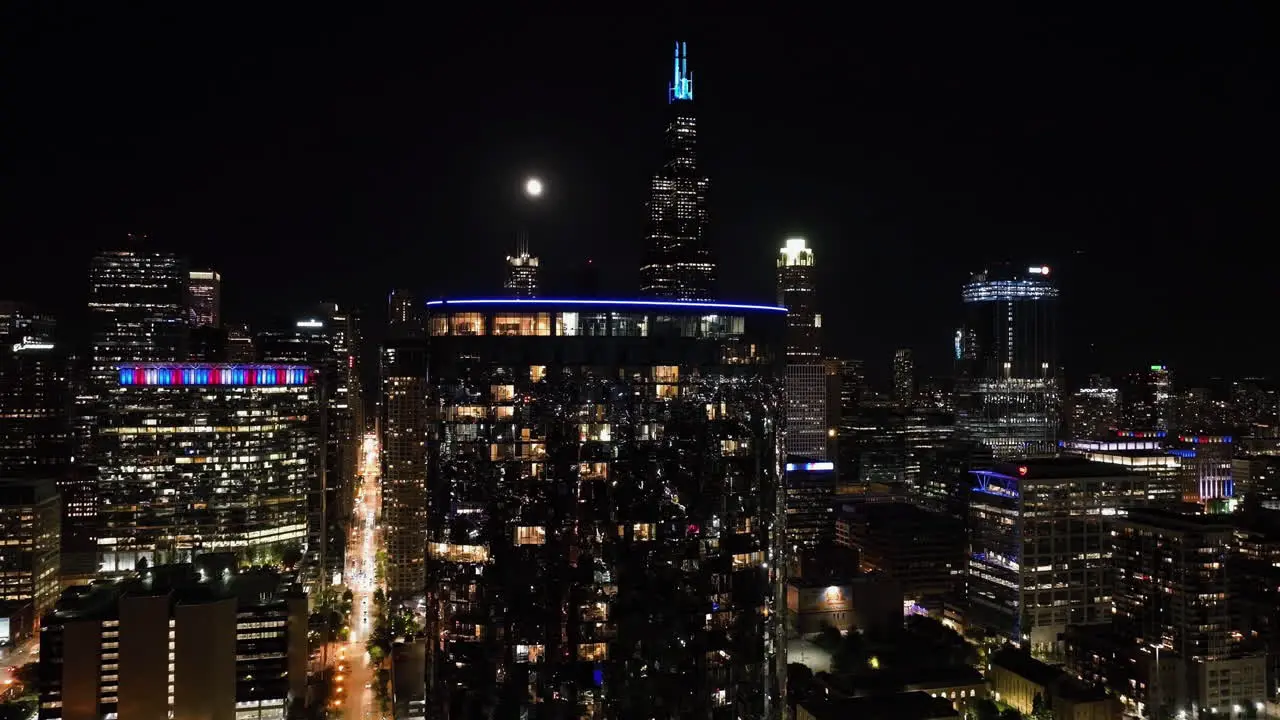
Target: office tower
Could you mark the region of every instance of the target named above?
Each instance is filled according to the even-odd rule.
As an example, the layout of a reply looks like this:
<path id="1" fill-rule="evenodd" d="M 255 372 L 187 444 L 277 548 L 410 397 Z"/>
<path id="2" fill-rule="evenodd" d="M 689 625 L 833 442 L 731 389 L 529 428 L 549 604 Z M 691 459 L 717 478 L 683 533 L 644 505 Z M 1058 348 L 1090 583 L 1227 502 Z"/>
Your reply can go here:
<path id="1" fill-rule="evenodd" d="M 1078 389 L 1068 398 L 1066 412 L 1067 437 L 1072 440 L 1101 440 L 1113 437 L 1121 422 L 1121 410 L 1119 389 L 1113 386 L 1109 378 L 1094 374 L 1090 376 L 1085 386 Z"/>
<path id="2" fill-rule="evenodd" d="M 1204 505 L 1209 512 L 1231 512 L 1237 503 L 1232 470 L 1235 437 L 1230 435 L 1181 434 L 1167 438 L 1168 448 L 1167 452 L 1178 457 L 1183 497 L 1183 501 Z"/>
<path id="3" fill-rule="evenodd" d="M 407 290 L 399 289 L 390 292 L 388 298 L 388 336 L 393 339 L 425 338 L 425 306 L 416 293 Z"/>
<path id="4" fill-rule="evenodd" d="M 838 459 L 838 431 L 841 424 L 842 412 L 842 387 L 843 383 L 842 370 L 842 362 L 833 358 L 823 360 L 825 388 L 825 401 L 827 437 L 827 451 L 825 457 L 832 460 Z"/>
<path id="5" fill-rule="evenodd" d="M 973 472 L 977 480 L 970 506 L 969 621 L 1007 639 L 1040 650 L 1054 650 L 1067 624 L 1098 623 L 1110 617 L 1111 558 L 1110 529 L 1103 520 L 1145 502 L 1145 477 L 1111 465 L 1095 463 L 1076 457 L 1026 459 L 1016 464 L 996 463 L 993 469 Z"/>
<path id="6" fill-rule="evenodd" d="M 238 720 L 280 720 L 297 710 L 289 707 L 306 699 L 307 651 L 307 597 L 272 571 L 258 570 L 237 571 L 233 559 L 207 554 L 188 564 L 153 567 L 122 580 L 67 588 L 54 611 L 43 617 L 40 638 L 40 720 L 97 720 L 105 717 L 168 718 L 234 718 Z"/>
<path id="7" fill-rule="evenodd" d="M 387 343 L 382 352 L 381 382 L 382 514 L 384 543 L 387 554 L 387 588 L 398 596 L 410 596 L 422 593 L 425 587 L 426 515 L 427 464 L 426 455 L 426 435 L 428 423 L 426 345 L 423 339 L 406 339 Z"/>
<path id="8" fill-rule="evenodd" d="M 1070 440 L 1062 442 L 1062 451 L 1067 454 L 1083 457 L 1093 462 L 1112 465 L 1146 476 L 1146 505 L 1153 507 L 1177 507 L 1185 501 L 1183 459 L 1180 453 L 1166 450 L 1163 438 L 1136 431 L 1119 431 L 1118 437 L 1111 440 Z"/>
<path id="9" fill-rule="evenodd" d="M 99 542 L 102 550 L 101 571 L 112 573 L 132 571 L 143 558 L 150 564 L 188 559 L 197 552 L 234 551 L 247 561 L 278 561 L 291 552 L 303 549 L 307 539 L 308 488 L 318 473 L 323 432 L 316 372 L 302 366 L 205 364 L 128 364 L 117 371 L 118 391 L 114 392 L 100 428 L 97 459 L 100 476 Z"/>
<path id="10" fill-rule="evenodd" d="M 908 349 L 899 349 L 895 352 L 893 364 L 894 399 L 902 406 L 909 407 L 914 404 L 916 391 L 914 362 L 912 351 Z"/>
<path id="11" fill-rule="evenodd" d="M 255 361 L 258 355 L 254 336 L 248 324 L 233 324 L 226 327 L 226 334 L 225 361 L 233 363 L 251 363 Z"/>
<path id="12" fill-rule="evenodd" d="M 834 462 L 808 459 L 789 454 L 784 469 L 786 474 L 784 507 L 786 514 L 786 546 L 789 576 L 800 576 L 801 556 L 815 549 L 834 536 L 834 503 L 836 482 Z"/>
<path id="13" fill-rule="evenodd" d="M 694 111 L 693 78 L 689 71 L 685 43 L 677 42 L 675 48 L 673 79 L 668 89 L 668 101 L 672 116 L 666 131 L 667 157 L 663 166 L 652 178 L 648 207 L 649 221 L 647 254 L 640 271 L 642 295 L 658 299 L 708 301 L 716 298 L 717 266 L 706 238 L 708 179 L 698 171 L 696 149 L 696 119 Z"/>
<path id="14" fill-rule="evenodd" d="M 98 420 L 111 392 L 116 389 L 116 373 L 118 365 L 135 362 L 179 362 L 187 358 L 188 321 L 185 296 L 188 277 L 185 262 L 174 254 L 123 250 L 101 252 L 91 260 L 89 278 L 88 322 L 90 335 L 89 353 L 77 370 L 81 375 L 76 381 L 73 424 L 77 458 L 92 454 Z M 143 244 L 145 236 L 130 234 L 129 245 Z"/>
<path id="15" fill-rule="evenodd" d="M 1126 376 L 1119 390 L 1121 405 L 1121 420 L 1123 429 L 1146 432 L 1169 432 L 1174 428 L 1171 374 L 1165 365 L 1151 365 L 1149 369 L 1132 373 Z"/>
<path id="16" fill-rule="evenodd" d="M 109 391 L 114 388 L 118 365 L 136 362 L 177 362 L 184 359 L 187 324 L 185 291 L 188 277 L 184 262 L 173 254 L 127 251 L 101 252 L 92 259 L 90 270 L 89 319 L 91 331 L 92 351 L 90 378 L 94 391 Z"/>
<path id="17" fill-rule="evenodd" d="M 779 251 L 777 262 L 779 305 L 787 307 L 786 342 L 788 412 L 785 444 L 788 455 L 807 460 L 824 460 L 827 452 L 826 380 L 821 351 L 821 315 L 816 312 L 814 268 L 814 254 L 803 238 L 789 238 Z"/>
<path id="18" fill-rule="evenodd" d="M 187 311 L 192 327 L 220 327 L 220 274 L 212 270 L 191 270 L 188 275 L 187 294 Z"/>
<path id="19" fill-rule="evenodd" d="M 72 396 L 71 361 L 64 344 L 55 339 L 55 324 L 52 317 L 16 303 L 0 303 L 0 483 L 17 478 L 54 481 L 60 496 L 62 534 L 60 568 L 64 575 L 81 577 L 95 571 L 97 546 L 94 531 L 96 512 L 96 475 L 93 468 L 84 464 L 85 458 L 76 455 L 77 445 L 72 436 Z"/>
<path id="20" fill-rule="evenodd" d="M 320 303 L 312 313 L 276 329 L 260 333 L 257 339 L 259 356 L 264 362 L 308 365 L 316 369 L 324 399 L 326 445 L 323 471 L 315 479 L 319 484 L 312 488 L 317 500 L 309 507 L 313 515 L 308 546 L 312 553 L 308 562 L 319 563 L 323 554 L 326 577 L 343 572 L 345 565 L 346 527 L 353 510 L 354 496 L 353 487 L 362 450 L 364 418 L 360 359 L 362 340 L 357 314 L 342 310 L 336 303 Z"/>
<path id="21" fill-rule="evenodd" d="M 429 684 L 440 717 L 559 715 L 578 717 L 777 717 L 783 668 L 780 557 L 782 518 L 780 490 L 784 308 L 708 303 L 588 300 L 455 300 L 429 303 L 429 404 L 434 414 L 428 437 L 428 589 Z"/>
<path id="22" fill-rule="evenodd" d="M 856 416 L 859 405 L 865 396 L 867 391 L 864 365 L 861 360 L 840 360 L 840 407 L 841 417 L 851 419 Z"/>
<path id="23" fill-rule="evenodd" d="M 530 254 L 527 238 L 522 237 L 519 243 L 515 255 L 506 256 L 506 275 L 504 283 L 504 287 L 510 297 L 521 298 L 533 298 L 539 294 L 539 258 Z"/>
<path id="24" fill-rule="evenodd" d="M 52 479 L 32 480 L 14 480 L 0 475 L 0 539 L 0 600 L 32 603 L 35 618 L 52 608 L 60 589 L 60 545 L 61 523 L 57 489 Z"/>
<path id="25" fill-rule="evenodd" d="M 786 352 L 788 364 L 806 364 L 821 363 L 821 315 L 817 312 L 816 297 L 815 262 L 814 252 L 803 238 L 789 238 L 779 250 L 777 261 L 777 280 L 778 304 L 787 308 Z"/>
<path id="26" fill-rule="evenodd" d="M 70 416 L 71 410 L 69 364 L 65 350 L 54 340 L 54 322 L 51 317 L 15 303 L 0 303 L 0 478 L 27 477 L 57 478 L 65 473 L 71 462 Z"/>
<path id="27" fill-rule="evenodd" d="M 966 319 L 962 337 L 957 383 L 957 412 L 960 424 L 991 447 L 998 458 L 1051 453 L 1056 450 L 1060 403 L 1056 347 L 1057 289 L 1049 279 L 1050 268 L 1038 265 L 1025 270 L 1005 265 L 974 274 L 963 290 Z"/>
<path id="28" fill-rule="evenodd" d="M 1200 708 L 1211 714 L 1238 714 L 1240 708 L 1251 708 L 1268 696 L 1265 655 L 1245 652 L 1231 608 L 1234 591 L 1231 554 L 1237 532 L 1230 524 L 1218 522 L 1211 516 L 1193 516 L 1148 510 L 1117 518 L 1113 536 L 1115 571 L 1114 622 L 1117 633 L 1137 649 L 1149 706 L 1163 717 L 1174 717 L 1179 709 Z"/>

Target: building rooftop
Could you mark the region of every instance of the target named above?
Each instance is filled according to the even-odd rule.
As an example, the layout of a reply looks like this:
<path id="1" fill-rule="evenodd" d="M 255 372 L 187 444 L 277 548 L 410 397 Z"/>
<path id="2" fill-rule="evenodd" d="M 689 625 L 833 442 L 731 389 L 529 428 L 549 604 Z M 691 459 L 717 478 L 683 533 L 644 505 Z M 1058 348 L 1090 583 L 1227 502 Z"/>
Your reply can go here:
<path id="1" fill-rule="evenodd" d="M 57 497 L 57 489 L 53 479 L 2 479 L 0 483 L 0 506 L 17 506 L 41 503 Z"/>
<path id="2" fill-rule="evenodd" d="M 994 473 L 1013 478 L 1050 479 L 1059 479 L 1089 477 L 1113 477 L 1128 476 L 1133 474 L 1122 467 L 1109 463 L 1095 462 L 1079 456 L 1064 455 L 1056 457 L 1030 458 L 1008 463 L 996 463 L 993 469 Z"/>
<path id="3" fill-rule="evenodd" d="M 1012 646 L 1005 646 L 989 656 L 989 660 L 992 665 L 1004 668 L 1033 683 L 1047 687 L 1066 675 L 1063 670 L 1049 665 L 1033 658 L 1023 650 Z"/>
<path id="4" fill-rule="evenodd" d="M 716 302 L 673 301 L 638 299 L 589 299 L 567 298 L 465 298 L 432 300 L 426 303 L 429 309 L 440 310 L 454 308 L 460 310 L 494 308 L 603 308 L 649 310 L 666 310 L 704 313 L 713 312 L 765 312 L 786 314 L 787 310 L 782 306 L 740 303 Z"/>
<path id="5" fill-rule="evenodd" d="M 280 600 L 294 594 L 294 588 L 282 582 L 280 574 L 270 569 L 237 570 L 233 556 L 225 554 L 212 554 L 197 557 L 194 563 L 163 565 L 139 570 L 134 575 L 114 580 L 100 580 L 88 585 L 73 586 L 65 589 L 51 614 L 66 619 L 112 616 L 117 612 L 119 602 L 123 597 L 152 596 L 169 596 L 174 603 L 194 604 L 232 598 L 247 605 L 263 604 Z"/>
<path id="6" fill-rule="evenodd" d="M 1192 514 L 1184 514 L 1165 509 L 1144 508 L 1131 510 L 1128 515 L 1117 520 L 1128 525 L 1139 525 L 1177 531 L 1209 531 L 1232 532 L 1236 528 L 1236 524 L 1220 515 Z"/>
<path id="7" fill-rule="evenodd" d="M 943 718 L 958 718 L 961 714 L 945 699 L 932 697 L 927 693 L 918 691 L 883 695 L 838 699 L 822 699 L 800 703 L 802 707 L 818 720 L 848 720 L 853 717 L 862 720 L 931 720 Z"/>

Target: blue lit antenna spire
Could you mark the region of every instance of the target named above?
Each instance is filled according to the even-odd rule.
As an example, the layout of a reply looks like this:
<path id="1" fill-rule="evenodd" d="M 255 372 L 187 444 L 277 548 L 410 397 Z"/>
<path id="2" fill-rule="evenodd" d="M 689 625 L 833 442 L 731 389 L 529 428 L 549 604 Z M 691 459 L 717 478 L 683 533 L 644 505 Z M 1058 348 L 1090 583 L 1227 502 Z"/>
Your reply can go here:
<path id="1" fill-rule="evenodd" d="M 687 43 L 677 41 L 675 44 L 673 80 L 669 86 L 669 104 L 678 101 L 693 101 L 693 76 L 688 72 Z"/>

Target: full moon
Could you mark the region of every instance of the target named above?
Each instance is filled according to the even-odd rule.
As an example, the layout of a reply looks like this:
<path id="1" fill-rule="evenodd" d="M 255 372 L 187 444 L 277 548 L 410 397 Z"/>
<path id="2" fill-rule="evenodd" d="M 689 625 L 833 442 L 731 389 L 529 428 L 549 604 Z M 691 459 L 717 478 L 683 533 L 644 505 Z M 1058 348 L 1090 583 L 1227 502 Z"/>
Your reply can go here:
<path id="1" fill-rule="evenodd" d="M 543 184 L 541 180 L 537 178 L 531 178 L 526 181 L 524 187 L 525 193 L 529 196 L 535 198 L 539 197 L 543 191 Z"/>

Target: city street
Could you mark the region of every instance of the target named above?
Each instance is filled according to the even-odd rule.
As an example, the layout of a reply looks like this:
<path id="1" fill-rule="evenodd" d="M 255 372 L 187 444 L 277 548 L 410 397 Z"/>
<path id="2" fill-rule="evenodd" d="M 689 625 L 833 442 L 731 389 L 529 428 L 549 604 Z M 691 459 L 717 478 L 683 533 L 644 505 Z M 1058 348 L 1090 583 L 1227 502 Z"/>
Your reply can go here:
<path id="1" fill-rule="evenodd" d="M 4 651 L 3 657 L 0 661 L 0 697 L 8 699 L 11 693 L 17 691 L 20 695 L 23 689 L 18 686 L 14 671 L 27 664 L 36 662 L 38 658 L 38 638 L 33 638 L 23 642 L 20 646 Z"/>
<path id="2" fill-rule="evenodd" d="M 385 716 L 379 711 L 377 699 L 372 685 L 375 669 L 369 665 L 364 646 L 373 629 L 373 594 L 376 586 L 375 581 L 376 555 L 381 546 L 381 536 L 378 528 L 380 504 L 380 458 L 377 437 L 371 433 L 365 436 L 361 466 L 362 481 L 358 493 L 348 546 L 345 580 L 353 595 L 350 635 L 347 643 L 338 649 L 339 689 L 333 697 L 341 700 L 342 717 L 352 720 L 379 720 Z"/>

